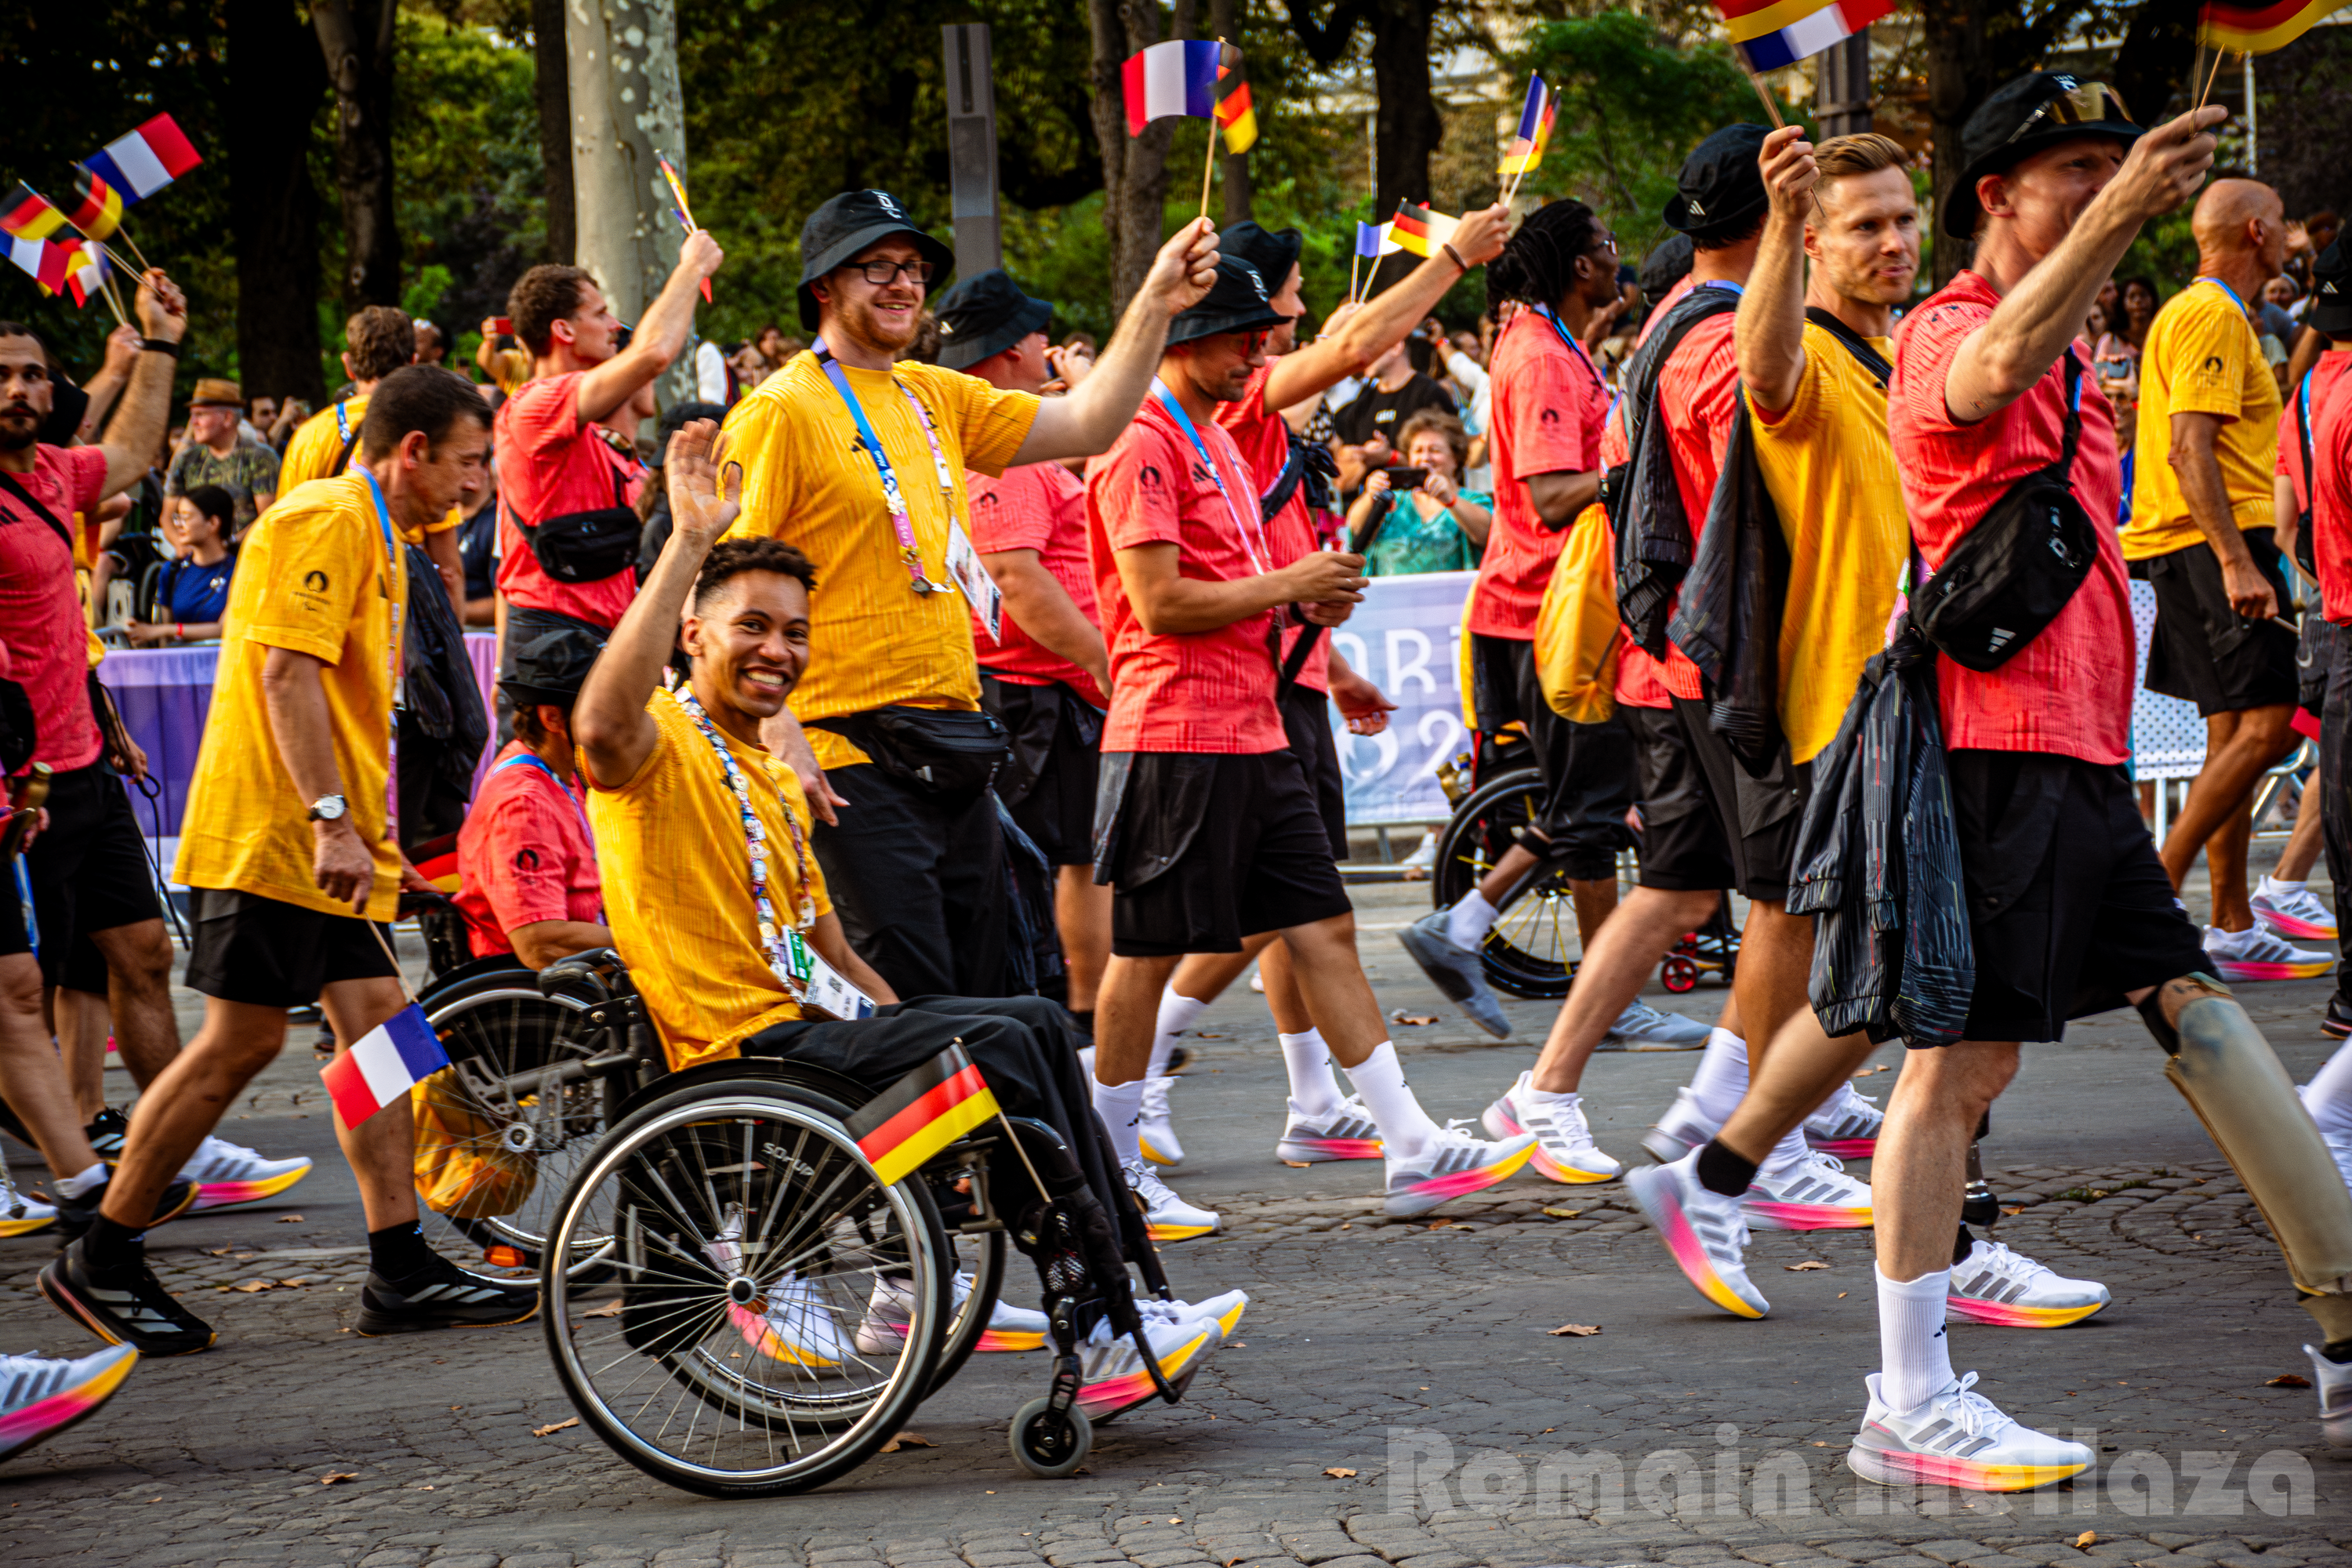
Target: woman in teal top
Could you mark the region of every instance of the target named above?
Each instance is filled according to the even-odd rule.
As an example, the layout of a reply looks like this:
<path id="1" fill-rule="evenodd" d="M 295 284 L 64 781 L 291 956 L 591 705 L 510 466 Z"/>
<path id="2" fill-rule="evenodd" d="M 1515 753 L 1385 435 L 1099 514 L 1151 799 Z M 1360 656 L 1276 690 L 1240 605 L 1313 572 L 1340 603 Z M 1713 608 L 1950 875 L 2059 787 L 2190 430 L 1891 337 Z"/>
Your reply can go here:
<path id="1" fill-rule="evenodd" d="M 1406 467 L 1423 469 L 1421 483 L 1407 490 L 1391 486 L 1388 469 L 1373 469 L 1347 518 L 1353 549 L 1367 556 L 1366 574 L 1374 577 L 1475 569 L 1492 522 L 1492 497 L 1486 493 L 1457 490 L 1456 482 L 1467 456 L 1468 439 L 1459 417 L 1433 408 L 1412 415 L 1399 432 L 1396 446 Z"/>

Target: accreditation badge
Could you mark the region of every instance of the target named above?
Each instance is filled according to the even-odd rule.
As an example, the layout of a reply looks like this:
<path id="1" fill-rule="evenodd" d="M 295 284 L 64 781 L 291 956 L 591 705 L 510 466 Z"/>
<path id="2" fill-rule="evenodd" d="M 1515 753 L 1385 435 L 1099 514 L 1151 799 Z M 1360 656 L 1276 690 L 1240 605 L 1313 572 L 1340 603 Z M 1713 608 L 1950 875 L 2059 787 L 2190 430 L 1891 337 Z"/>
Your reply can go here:
<path id="1" fill-rule="evenodd" d="M 1002 595 L 959 521 L 950 518 L 946 565 L 950 575 L 985 626 L 992 641 L 1001 641 Z"/>

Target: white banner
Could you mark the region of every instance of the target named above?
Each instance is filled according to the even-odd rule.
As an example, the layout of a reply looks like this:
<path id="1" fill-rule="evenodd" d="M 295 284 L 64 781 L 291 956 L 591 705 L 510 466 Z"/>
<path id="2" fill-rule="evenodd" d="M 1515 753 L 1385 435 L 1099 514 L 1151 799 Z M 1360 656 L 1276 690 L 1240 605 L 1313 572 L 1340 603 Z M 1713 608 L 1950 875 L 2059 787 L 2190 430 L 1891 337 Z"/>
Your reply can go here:
<path id="1" fill-rule="evenodd" d="M 1461 716 L 1460 665 L 1463 611 L 1475 573 L 1463 572 L 1372 578 L 1352 617 L 1331 634 L 1334 647 L 1399 707 L 1383 733 L 1368 737 L 1350 735 L 1334 710 L 1349 822 L 1366 825 L 1444 820 L 1453 815 L 1434 770 L 1471 747 Z"/>

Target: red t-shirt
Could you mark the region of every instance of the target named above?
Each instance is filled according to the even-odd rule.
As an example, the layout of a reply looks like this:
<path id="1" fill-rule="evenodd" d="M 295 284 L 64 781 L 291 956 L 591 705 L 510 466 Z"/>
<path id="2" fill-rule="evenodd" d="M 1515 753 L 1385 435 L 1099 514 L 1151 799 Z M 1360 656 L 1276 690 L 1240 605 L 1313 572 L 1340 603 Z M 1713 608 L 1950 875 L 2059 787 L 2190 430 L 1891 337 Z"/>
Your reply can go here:
<path id="1" fill-rule="evenodd" d="M 1489 430 L 1495 483 L 1494 520 L 1475 585 L 1465 631 L 1480 635 L 1532 642 L 1540 606 L 1567 533 L 1544 524 L 1523 481 L 1547 472 L 1589 472 L 1601 466 L 1602 433 L 1610 407 L 1608 390 L 1587 355 L 1566 342 L 1548 320 L 1530 308 L 1512 318 L 1495 346 L 1489 367 Z"/>
<path id="2" fill-rule="evenodd" d="M 503 404 L 495 417 L 500 496 L 499 521 L 500 562 L 496 585 L 511 605 L 556 611 L 609 628 L 616 626 L 637 592 L 635 574 L 628 569 L 593 583 L 570 584 L 548 576 L 523 538 L 516 519 L 533 521 L 633 502 L 644 479 L 594 429 L 578 420 L 578 388 L 584 373 L 575 372 L 528 382 Z"/>
<path id="3" fill-rule="evenodd" d="M 1663 676 L 1663 666 L 1629 639 L 1620 637 L 1620 660 L 1613 695 L 1618 705 L 1657 710 L 1671 708 L 1671 697 Z M 1601 460 L 1604 470 L 1627 461 L 1629 447 L 1623 427 L 1624 407 L 1622 400 L 1613 406 L 1605 426 L 1601 446 Z M 1610 560 L 1614 561 L 1613 528 L 1610 539 Z"/>
<path id="4" fill-rule="evenodd" d="M 2297 419 L 2303 387 L 2291 388 L 2278 427 L 2278 453 L 2273 475 L 2289 479 L 2298 510 L 2314 513 L 2312 553 L 2320 576 L 2322 608 L 2331 621 L 2352 616 L 2352 539 L 2344 538 L 2342 531 L 2318 531 L 2315 503 L 2304 461 Z M 2309 374 L 2309 412 L 2315 456 L 2317 452 L 2317 421 L 2343 372 L 2352 364 L 2352 353 L 2331 350 L 2323 353 Z M 2343 616 L 2324 608 L 2329 605 L 2345 605 Z M 2335 561 L 2328 558 L 2331 549 L 2337 552 Z"/>
<path id="5" fill-rule="evenodd" d="M 2062 754 L 2105 765 L 2128 757 L 2137 647 L 2126 576 L 2115 526 L 2121 489 L 2111 410 L 2087 362 L 2080 378 L 2081 433 L 2071 479 L 2074 496 L 2096 526 L 2100 550 L 2091 574 L 2058 617 L 1995 671 L 1975 672 L 1948 658 L 1938 660 L 1942 721 L 1948 747 Z M 1967 339 L 1984 326 L 2000 298 L 1980 276 L 1964 269 L 1943 289 L 1910 312 L 1900 326 L 1889 393 L 1890 432 L 1916 542 L 1932 572 L 2017 479 L 2054 461 L 2061 451 L 2065 410 L 2063 355 L 2024 395 L 1984 421 L 1962 425 L 1950 416 L 1944 392 L 1951 364 Z"/>
<path id="6" fill-rule="evenodd" d="M 97 761 L 102 745 L 87 693 L 89 637 L 77 589 L 73 552 L 68 539 L 8 490 L 0 488 L 0 645 L 5 645 L 12 678 L 25 687 L 34 710 L 37 742 L 34 757 L 59 773 L 85 767 Z M 68 531 L 75 528 L 75 513 L 96 508 L 104 479 L 108 457 L 100 447 L 64 447 L 36 444 L 32 471 L 10 476 Z"/>
<path id="7" fill-rule="evenodd" d="M 467 921 L 469 942 L 477 958 L 514 951 L 507 932 L 525 925 L 551 920 L 601 924 L 604 919 L 600 876 L 580 796 L 535 762 L 512 762 L 532 754 L 520 741 L 509 742 L 486 777 L 457 836 L 460 889 L 456 900 Z"/>
<path id="8" fill-rule="evenodd" d="M 2315 378 L 2312 416 L 2314 462 L 2317 472 L 2312 497 L 2314 554 L 2327 618 L 2339 624 L 2352 624 L 2352 374 L 2344 371 L 2352 354 L 2332 351 L 2322 355 L 2318 369 L 2336 365 L 2324 395 Z M 2298 444 L 2293 426 L 2282 423 L 2282 447 Z"/>
<path id="9" fill-rule="evenodd" d="M 1234 581 L 1273 569 L 1271 540 L 1258 528 L 1249 468 L 1229 435 L 1213 420 L 1194 425 L 1226 486 L 1223 495 L 1200 454 L 1154 395 L 1147 397 L 1136 418 L 1108 452 L 1089 462 L 1087 482 L 1089 543 L 1101 618 L 1109 647 L 1114 689 L 1101 751 L 1252 754 L 1278 751 L 1288 744 L 1275 701 L 1276 669 L 1267 643 L 1272 612 L 1262 612 L 1212 631 L 1151 635 L 1138 622 L 1118 574 L 1116 551 L 1160 542 L 1179 544 L 1181 574 L 1201 581 Z"/>
<path id="10" fill-rule="evenodd" d="M 1084 482 L 1059 461 L 1044 461 L 1007 468 L 1000 479 L 968 469 L 965 478 L 973 546 L 982 554 L 1017 550 L 1036 550 L 1041 563 L 1091 622 L 1098 619 L 1087 543 Z M 1001 618 L 1002 637 L 992 640 L 979 616 L 972 616 L 974 646 L 981 668 L 1000 679 L 1024 686 L 1065 682 L 1097 708 L 1108 708 L 1108 700 L 1088 673 L 1034 639 L 1016 624 L 1008 608 Z"/>
<path id="11" fill-rule="evenodd" d="M 1240 399 L 1216 405 L 1216 421 L 1232 435 L 1252 474 L 1257 496 L 1272 489 L 1288 462 L 1289 427 L 1279 413 L 1265 406 L 1265 392 L 1275 367 L 1271 362 L 1253 373 Z M 1307 504 L 1303 481 L 1265 529 L 1275 554 L 1268 566 L 1279 569 L 1322 547 Z M 1330 639 L 1328 629 L 1299 670 L 1297 685 L 1328 694 Z M 1306 627 L 1295 624 L 1284 633 L 1283 654 L 1286 661 Z"/>
<path id="12" fill-rule="evenodd" d="M 1736 312 L 1724 311 L 1693 326 L 1659 370 L 1656 417 L 1662 420 L 1678 490 L 1687 514 L 1694 547 L 1701 536 L 1738 406 L 1738 378 L 1735 338 Z M 1670 643 L 1663 666 L 1664 684 L 1674 696 L 1697 700 L 1704 693 L 1699 670 L 1681 650 Z"/>

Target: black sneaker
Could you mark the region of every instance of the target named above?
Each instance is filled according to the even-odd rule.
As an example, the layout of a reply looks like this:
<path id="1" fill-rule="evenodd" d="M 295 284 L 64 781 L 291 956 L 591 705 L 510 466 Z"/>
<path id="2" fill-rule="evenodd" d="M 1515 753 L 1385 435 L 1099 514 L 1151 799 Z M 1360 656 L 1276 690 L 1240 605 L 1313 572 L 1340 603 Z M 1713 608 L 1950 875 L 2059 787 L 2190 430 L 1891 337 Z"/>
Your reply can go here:
<path id="1" fill-rule="evenodd" d="M 188 1311 L 158 1281 L 143 1259 L 132 1267 L 102 1272 L 89 1268 L 78 1240 L 42 1270 L 37 1282 L 42 1294 L 58 1310 L 109 1343 L 130 1344 L 147 1356 L 171 1356 L 195 1353 L 214 1344 L 216 1335 L 212 1327 Z"/>
<path id="2" fill-rule="evenodd" d="M 85 1129 L 86 1136 L 100 1159 L 110 1166 L 121 1159 L 129 1125 L 127 1116 L 110 1106 L 102 1109 Z"/>
<path id="3" fill-rule="evenodd" d="M 516 1283 L 468 1272 L 436 1256 L 435 1267 L 395 1286 L 371 1268 L 362 1289 L 355 1332 L 369 1337 L 461 1327 L 501 1326 L 528 1321 L 538 1313 L 541 1299 L 536 1282 Z"/>
<path id="4" fill-rule="evenodd" d="M 107 1189 L 103 1184 L 74 1200 L 57 1194 L 57 1232 L 62 1243 L 80 1238 L 96 1220 Z M 192 1181 L 176 1179 L 163 1190 L 147 1224 L 152 1227 L 180 1216 L 193 1206 L 200 1195 L 200 1187 Z"/>
<path id="5" fill-rule="evenodd" d="M 2339 994 L 2331 996 L 2320 1025 L 2322 1032 L 2331 1037 L 2340 1039 L 2352 1037 L 2352 1006 Z"/>

